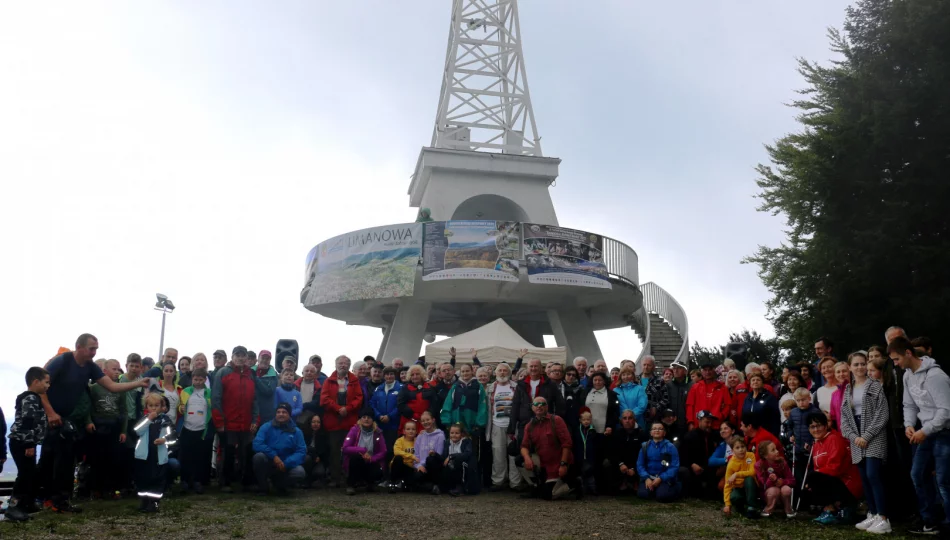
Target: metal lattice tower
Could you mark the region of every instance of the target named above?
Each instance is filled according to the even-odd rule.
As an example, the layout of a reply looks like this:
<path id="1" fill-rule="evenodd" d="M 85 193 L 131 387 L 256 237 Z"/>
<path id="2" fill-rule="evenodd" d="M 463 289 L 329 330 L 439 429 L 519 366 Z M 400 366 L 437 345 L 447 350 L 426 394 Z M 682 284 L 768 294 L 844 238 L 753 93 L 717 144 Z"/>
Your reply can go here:
<path id="1" fill-rule="evenodd" d="M 517 155 L 542 156 L 541 147 L 530 99 L 521 44 L 517 0 L 453 0 L 452 17 L 438 111 L 431 146 L 437 148 L 490 151 Z"/>

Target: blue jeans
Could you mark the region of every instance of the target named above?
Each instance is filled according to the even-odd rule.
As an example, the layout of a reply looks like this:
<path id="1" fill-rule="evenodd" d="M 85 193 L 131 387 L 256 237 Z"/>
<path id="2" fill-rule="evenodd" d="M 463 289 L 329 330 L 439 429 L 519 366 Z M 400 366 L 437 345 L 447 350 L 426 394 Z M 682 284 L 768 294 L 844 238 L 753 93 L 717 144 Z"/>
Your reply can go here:
<path id="1" fill-rule="evenodd" d="M 950 524 L 950 429 L 945 429 L 929 436 L 915 448 L 912 463 L 911 475 L 917 495 L 921 517 L 927 524 L 935 524 L 935 507 L 938 503 L 936 491 L 938 491 L 944 507 L 944 524 Z M 934 480 L 930 473 L 936 470 L 936 490 L 934 484 Z"/>
<path id="2" fill-rule="evenodd" d="M 858 465 L 861 476 L 862 483 L 868 506 L 868 513 L 878 515 L 887 515 L 885 503 L 885 492 L 882 474 L 883 461 L 879 458 L 871 457 L 865 457 Z"/>

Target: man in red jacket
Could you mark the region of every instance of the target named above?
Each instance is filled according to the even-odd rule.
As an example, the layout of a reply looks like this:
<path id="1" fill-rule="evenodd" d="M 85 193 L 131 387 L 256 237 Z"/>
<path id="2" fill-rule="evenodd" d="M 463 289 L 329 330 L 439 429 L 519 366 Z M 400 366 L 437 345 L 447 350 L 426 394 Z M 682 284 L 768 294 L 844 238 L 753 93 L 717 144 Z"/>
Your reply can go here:
<path id="1" fill-rule="evenodd" d="M 212 417 L 215 428 L 219 432 L 220 443 L 224 445 L 223 460 L 223 470 L 219 478 L 222 492 L 229 493 L 232 489 L 230 485 L 235 473 L 234 468 L 235 458 L 238 462 L 241 474 L 249 473 L 247 458 L 259 420 L 259 413 L 255 393 L 255 381 L 248 364 L 247 348 L 238 346 L 233 349 L 231 363 L 217 371 L 215 384 L 212 388 Z"/>
<path id="2" fill-rule="evenodd" d="M 729 418 L 731 398 L 726 386 L 718 380 L 715 370 L 715 363 L 708 361 L 701 366 L 702 380 L 692 385 L 687 395 L 686 408 L 689 430 L 697 427 L 697 414 L 701 411 L 709 411 L 715 419 L 711 429 L 718 430 L 721 423 L 720 419 Z"/>
<path id="3" fill-rule="evenodd" d="M 360 382 L 356 375 L 350 372 L 351 360 L 346 356 L 341 355 L 335 359 L 335 372 L 329 375 L 323 384 L 321 392 L 320 403 L 323 410 L 323 428 L 327 433 L 330 446 L 330 457 L 331 487 L 342 485 L 343 477 L 341 456 L 343 443 L 348 432 L 357 422 L 363 398 Z"/>
<path id="4" fill-rule="evenodd" d="M 769 441 L 774 443 L 780 455 L 785 458 L 785 452 L 782 443 L 772 434 L 767 430 L 761 427 L 763 424 L 761 415 L 757 412 L 745 415 L 740 424 L 740 429 L 744 436 L 748 451 L 753 454 L 755 461 L 757 461 L 762 457 L 758 455 L 759 445 L 765 441 Z"/>

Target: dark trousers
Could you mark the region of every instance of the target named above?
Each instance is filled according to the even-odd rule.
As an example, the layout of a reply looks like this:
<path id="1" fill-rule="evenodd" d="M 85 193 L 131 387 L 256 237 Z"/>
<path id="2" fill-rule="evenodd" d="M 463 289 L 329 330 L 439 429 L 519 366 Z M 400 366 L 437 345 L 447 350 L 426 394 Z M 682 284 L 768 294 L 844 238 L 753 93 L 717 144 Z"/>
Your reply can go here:
<path id="1" fill-rule="evenodd" d="M 228 431 L 221 434 L 221 441 L 224 445 L 222 471 L 219 480 L 220 486 L 229 486 L 236 475 L 235 466 L 239 467 L 238 473 L 250 478 L 254 478 L 248 459 L 248 455 L 253 438 L 250 432 L 242 432 Z"/>
<path id="2" fill-rule="evenodd" d="M 439 486 L 441 490 L 446 491 L 456 489 L 461 491 L 464 478 L 463 473 L 464 467 L 461 462 L 454 462 L 450 461 L 448 466 L 443 466 L 440 476 Z"/>
<path id="3" fill-rule="evenodd" d="M 315 481 L 325 482 L 326 481 L 329 471 L 326 465 L 322 460 L 319 462 L 315 462 L 315 456 L 308 454 L 304 460 L 303 467 L 306 474 L 305 479 L 305 485 L 309 486 L 311 484 Z"/>
<path id="4" fill-rule="evenodd" d="M 809 471 L 805 487 L 805 494 L 810 504 L 820 506 L 841 505 L 841 507 L 850 507 L 857 504 L 857 500 L 849 490 L 841 479 L 825 474 L 813 471 Z"/>
<path id="5" fill-rule="evenodd" d="M 202 431 L 194 431 L 183 428 L 179 437 L 181 470 L 181 482 L 189 487 L 197 484 L 208 485 L 210 478 L 210 464 L 213 442 L 213 431 L 209 430 L 204 438 Z"/>
<path id="6" fill-rule="evenodd" d="M 149 444 L 147 459 L 136 459 L 135 468 L 135 480 L 136 488 L 139 498 L 143 500 L 156 501 L 162 499 L 166 484 L 166 465 L 158 463 L 158 448 L 153 444 Z M 142 444 L 146 444 L 144 440 Z"/>
<path id="7" fill-rule="evenodd" d="M 69 499 L 73 489 L 74 470 L 75 458 L 73 441 L 69 439 L 63 439 L 60 435 L 61 429 L 50 429 L 43 442 L 40 463 L 40 472 L 45 490 L 44 494 L 46 498 L 51 499 L 56 503 L 61 503 Z"/>
<path id="8" fill-rule="evenodd" d="M 395 442 L 399 437 L 397 429 L 391 429 L 387 430 L 383 430 L 384 439 L 386 443 L 387 451 L 384 466 L 387 470 L 387 474 L 391 479 L 391 471 L 389 471 L 389 465 L 392 461 L 394 454 L 394 450 Z"/>
<path id="9" fill-rule="evenodd" d="M 13 497 L 17 499 L 18 505 L 22 508 L 34 506 L 37 493 L 37 489 L 39 482 L 35 456 L 26 456 L 26 448 L 21 442 L 10 440 L 10 451 L 17 468 L 17 477 L 14 484 L 12 493 Z"/>
<path id="10" fill-rule="evenodd" d="M 641 480 L 638 489 L 638 497 L 645 499 L 650 499 L 654 498 L 659 502 L 672 502 L 679 498 L 681 491 L 681 484 L 678 482 L 672 482 L 665 481 L 651 491 L 645 486 L 645 480 Z"/>
<path id="11" fill-rule="evenodd" d="M 277 468 L 272 459 L 268 458 L 264 453 L 257 453 L 252 457 L 253 470 L 258 487 L 261 493 L 268 493 L 268 479 L 272 482 L 276 490 L 285 491 L 290 487 L 298 485 L 304 478 L 306 474 L 302 466 L 299 466 L 281 471 Z"/>
<path id="12" fill-rule="evenodd" d="M 413 467 L 406 465 L 403 460 L 399 459 L 393 462 L 391 468 L 391 482 L 398 482 L 402 481 L 406 486 L 411 488 L 417 485 L 421 477 L 418 471 Z"/>
<path id="13" fill-rule="evenodd" d="M 702 473 L 698 475 L 694 473 L 691 467 L 679 467 L 679 477 L 683 486 L 682 489 L 683 495 L 687 497 L 706 498 L 713 498 L 717 496 L 717 488 L 718 480 L 716 474 L 716 470 L 708 468 L 703 469 Z"/>
<path id="14" fill-rule="evenodd" d="M 90 437 L 90 450 L 87 455 L 87 460 L 92 470 L 90 490 L 110 495 L 122 487 L 120 476 L 115 473 L 116 464 L 120 463 L 122 447 L 118 440 L 119 435 L 116 427 L 111 429 L 104 426 L 96 426 L 104 429 L 94 432 Z"/>
<path id="15" fill-rule="evenodd" d="M 353 487 L 362 484 L 374 484 L 382 480 L 383 474 L 381 463 L 366 462 L 360 456 L 351 456 L 348 466 L 347 479 L 348 486 Z"/>
<path id="16" fill-rule="evenodd" d="M 328 431 L 327 435 L 330 447 L 329 465 L 331 481 L 339 485 L 342 484 L 343 479 L 342 460 L 342 445 L 348 432 L 344 430 L 338 430 L 336 431 Z"/>
<path id="17" fill-rule="evenodd" d="M 888 429 L 888 457 L 887 466 L 883 471 L 888 498 L 890 502 L 888 510 L 898 522 L 903 518 L 915 515 L 919 512 L 916 492 L 910 474 L 912 463 L 912 453 L 910 445 L 903 428 L 898 429 Z"/>
<path id="18" fill-rule="evenodd" d="M 928 524 L 936 524 L 939 516 L 939 506 L 943 505 L 943 526 L 950 529 L 950 430 L 942 430 L 930 435 L 914 448 L 911 475 L 916 490 L 921 518 Z"/>
<path id="19" fill-rule="evenodd" d="M 432 456 L 428 456 L 425 461 L 426 474 L 425 472 L 420 479 L 420 482 L 430 484 L 437 485 L 440 483 L 444 460 L 443 456 L 437 455 Z"/>
<path id="20" fill-rule="evenodd" d="M 870 457 L 866 456 L 858 465 L 867 502 L 869 514 L 882 515 L 889 515 L 886 510 L 885 493 L 883 478 L 883 472 L 884 462 L 879 458 Z"/>

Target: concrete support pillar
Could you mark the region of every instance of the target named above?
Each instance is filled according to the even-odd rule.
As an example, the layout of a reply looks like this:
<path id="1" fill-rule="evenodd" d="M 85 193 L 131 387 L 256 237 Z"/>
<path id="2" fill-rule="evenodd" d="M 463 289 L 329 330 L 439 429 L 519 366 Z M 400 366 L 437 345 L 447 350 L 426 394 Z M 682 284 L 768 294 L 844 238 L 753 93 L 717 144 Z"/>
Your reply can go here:
<path id="1" fill-rule="evenodd" d="M 402 358 L 406 365 L 412 365 L 419 356 L 419 352 L 425 333 L 432 302 L 419 301 L 411 298 L 402 298 L 399 302 L 395 317 L 382 346 L 379 358 L 387 365 L 391 364 L 393 358 Z"/>
<path id="2" fill-rule="evenodd" d="M 383 328 L 383 336 L 380 347 L 378 353 L 376 357 L 379 362 L 384 362 L 387 366 L 391 365 L 391 358 L 389 363 L 385 363 L 384 356 L 385 349 L 390 337 L 391 333 L 392 326 L 387 326 L 389 327 Z"/>
<path id="3" fill-rule="evenodd" d="M 567 360 L 569 364 L 575 357 L 580 356 L 587 358 L 590 364 L 603 357 L 596 339 L 588 313 L 580 309 L 572 308 L 566 309 L 548 310 L 548 317 L 558 346 L 563 346 L 567 348 Z"/>

